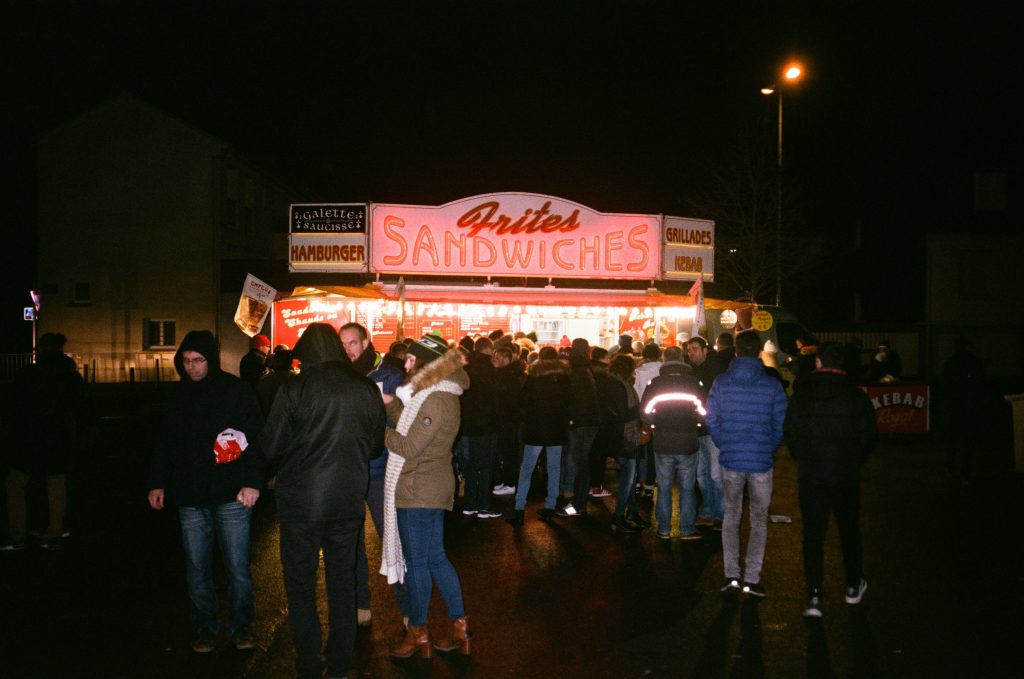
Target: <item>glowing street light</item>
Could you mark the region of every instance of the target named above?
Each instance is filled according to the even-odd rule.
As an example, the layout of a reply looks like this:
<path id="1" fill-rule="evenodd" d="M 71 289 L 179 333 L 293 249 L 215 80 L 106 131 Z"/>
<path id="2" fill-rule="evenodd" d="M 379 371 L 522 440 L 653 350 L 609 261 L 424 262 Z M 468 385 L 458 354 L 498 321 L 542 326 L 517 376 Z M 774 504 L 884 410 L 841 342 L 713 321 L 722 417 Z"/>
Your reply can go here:
<path id="1" fill-rule="evenodd" d="M 782 273 L 782 215 L 783 151 L 783 114 L 782 87 L 778 83 L 761 88 L 760 92 L 766 96 L 778 93 L 777 176 L 777 221 L 776 244 L 776 306 L 781 305 Z M 802 77 L 803 69 L 799 64 L 791 63 L 782 71 L 783 79 L 780 83 L 794 83 Z"/>

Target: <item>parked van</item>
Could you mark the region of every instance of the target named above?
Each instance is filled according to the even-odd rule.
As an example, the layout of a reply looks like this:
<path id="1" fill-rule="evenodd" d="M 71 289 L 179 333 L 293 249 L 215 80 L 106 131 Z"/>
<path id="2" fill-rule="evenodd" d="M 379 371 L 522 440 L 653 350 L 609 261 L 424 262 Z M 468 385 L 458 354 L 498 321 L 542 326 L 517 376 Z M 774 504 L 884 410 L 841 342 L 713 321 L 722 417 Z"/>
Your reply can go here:
<path id="1" fill-rule="evenodd" d="M 762 347 L 766 341 L 771 340 L 778 349 L 777 361 L 783 365 L 790 357 L 795 357 L 798 353 L 796 342 L 797 338 L 805 337 L 811 334 L 795 314 L 784 307 L 767 305 L 732 304 L 725 302 L 717 309 L 713 300 L 708 300 L 706 311 L 707 327 L 707 339 L 712 345 L 718 336 L 724 332 L 734 334 L 754 327 L 760 335 Z"/>

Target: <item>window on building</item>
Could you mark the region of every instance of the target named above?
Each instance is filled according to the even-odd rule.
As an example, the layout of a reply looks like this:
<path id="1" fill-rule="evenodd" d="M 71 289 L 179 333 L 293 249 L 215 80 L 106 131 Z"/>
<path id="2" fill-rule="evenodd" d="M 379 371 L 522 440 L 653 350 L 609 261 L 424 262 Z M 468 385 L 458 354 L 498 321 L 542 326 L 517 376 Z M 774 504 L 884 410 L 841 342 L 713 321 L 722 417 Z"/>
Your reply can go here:
<path id="1" fill-rule="evenodd" d="M 175 320 L 169 319 L 144 319 L 143 336 L 143 350 L 162 349 L 172 349 L 176 348 Z"/>
<path id="2" fill-rule="evenodd" d="M 77 281 L 71 281 L 68 288 L 69 298 L 69 305 L 76 306 L 86 306 L 91 304 L 91 291 L 89 282 Z"/>

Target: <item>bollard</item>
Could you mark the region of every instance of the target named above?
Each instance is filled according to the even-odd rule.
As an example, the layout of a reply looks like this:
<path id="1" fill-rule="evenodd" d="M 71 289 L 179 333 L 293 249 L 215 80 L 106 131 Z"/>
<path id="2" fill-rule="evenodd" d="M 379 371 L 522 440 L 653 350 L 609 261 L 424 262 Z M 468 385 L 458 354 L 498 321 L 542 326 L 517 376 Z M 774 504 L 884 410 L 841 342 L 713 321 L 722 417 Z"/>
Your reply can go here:
<path id="1" fill-rule="evenodd" d="M 1004 399 L 1010 402 L 1012 410 L 1014 435 L 1014 457 L 1015 463 L 1014 467 L 1016 472 L 1024 472 L 1024 394 L 1016 394 L 1012 395 L 1005 395 Z"/>

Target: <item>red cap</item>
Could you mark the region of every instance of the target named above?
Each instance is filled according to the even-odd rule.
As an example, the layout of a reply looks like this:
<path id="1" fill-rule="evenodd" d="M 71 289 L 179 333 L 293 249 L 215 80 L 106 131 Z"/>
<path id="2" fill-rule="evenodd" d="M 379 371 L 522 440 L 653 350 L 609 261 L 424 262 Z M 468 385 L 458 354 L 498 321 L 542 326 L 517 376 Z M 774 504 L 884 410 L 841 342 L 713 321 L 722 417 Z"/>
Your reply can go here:
<path id="1" fill-rule="evenodd" d="M 251 349 L 258 349 L 265 346 L 270 348 L 271 344 L 270 339 L 264 335 L 257 335 L 251 338 L 250 345 Z"/>

